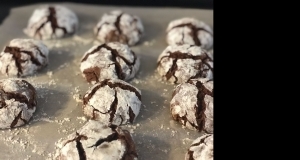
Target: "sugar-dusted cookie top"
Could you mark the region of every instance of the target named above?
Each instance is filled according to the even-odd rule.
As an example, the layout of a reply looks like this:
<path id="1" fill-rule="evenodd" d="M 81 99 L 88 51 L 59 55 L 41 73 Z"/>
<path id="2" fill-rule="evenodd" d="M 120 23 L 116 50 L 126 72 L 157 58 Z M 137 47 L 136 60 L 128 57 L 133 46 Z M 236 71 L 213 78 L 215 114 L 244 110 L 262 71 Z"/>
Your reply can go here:
<path id="1" fill-rule="evenodd" d="M 137 56 L 128 46 L 128 45 L 117 42 L 109 42 L 111 43 L 106 43 L 96 46 L 94 46 L 85 53 L 82 58 L 81 61 L 80 69 L 84 78 L 85 78 L 88 83 L 94 84 L 99 81 L 104 79 L 111 78 L 115 78 L 127 81 L 133 78 L 137 72 L 139 68 L 140 64 L 140 60 Z"/>
<path id="2" fill-rule="evenodd" d="M 36 109 L 37 102 L 36 95 L 36 91 L 35 89 L 31 84 L 24 80 L 14 79 L 4 79 L 0 80 L 0 129 L 17 127 L 25 124 L 29 121 Z"/>
<path id="3" fill-rule="evenodd" d="M 23 30 L 25 34 L 32 38 L 44 40 L 51 39 L 56 39 L 64 37 L 64 36 L 72 34 L 76 32 L 79 24 L 77 16 L 73 11 L 63 6 L 59 5 L 48 5 L 46 6 L 42 6 L 34 10 L 28 22 L 28 23 L 27 27 Z"/>
<path id="4" fill-rule="evenodd" d="M 177 45 L 188 44 L 200 46 L 205 49 L 207 50 L 212 48 L 213 44 L 213 31 L 210 27 L 210 26 L 205 23 L 194 18 L 189 17 L 185 17 L 183 18 L 177 19 L 170 22 L 168 26 L 166 31 L 167 33 L 166 39 L 168 44 L 171 45 Z"/>
<path id="5" fill-rule="evenodd" d="M 144 30 L 144 28 L 142 22 L 138 16 L 129 14 L 119 10 L 115 10 L 108 13 L 105 13 L 94 29 L 94 33 L 96 34 L 97 39 L 99 39 L 102 43 L 113 42 L 118 42 L 130 45 L 131 46 L 136 44 L 140 39 L 143 34 Z"/>
<path id="6" fill-rule="evenodd" d="M 46 45 L 43 44 L 40 40 L 28 39 L 13 39 L 8 45 L 4 47 L 3 51 L 0 54 L 0 73 L 6 75 L 10 77 L 19 77 L 28 76 L 33 74 L 37 72 L 48 64 L 48 55 L 49 51 Z"/>
<path id="7" fill-rule="evenodd" d="M 120 128 L 115 125 L 107 125 L 97 121 L 90 120 L 82 127 L 80 129 L 64 138 L 60 139 L 56 144 L 57 148 L 56 153 L 55 160 L 63 160 L 67 159 L 80 160 L 137 160 L 138 156 L 136 151 L 134 142 L 129 132 Z"/>
<path id="8" fill-rule="evenodd" d="M 178 46 L 176 45 L 169 46 L 160 54 L 157 61 L 158 61 L 157 71 L 161 75 L 163 79 L 175 84 L 186 82 L 190 79 L 195 78 L 206 78 L 213 79 L 213 60 L 211 54 L 207 54 L 207 51 L 198 46 L 186 44 Z"/>

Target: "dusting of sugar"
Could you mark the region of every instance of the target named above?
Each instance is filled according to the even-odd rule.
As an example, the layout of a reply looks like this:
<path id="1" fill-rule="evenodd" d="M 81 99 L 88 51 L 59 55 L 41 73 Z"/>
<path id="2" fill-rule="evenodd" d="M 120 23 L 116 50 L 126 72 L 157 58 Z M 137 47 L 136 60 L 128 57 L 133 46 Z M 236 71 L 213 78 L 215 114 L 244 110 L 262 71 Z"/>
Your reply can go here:
<path id="1" fill-rule="evenodd" d="M 73 37 L 73 41 L 74 40 L 78 42 L 83 44 L 84 45 L 90 44 L 93 40 L 94 39 L 88 38 L 90 39 L 83 38 L 77 35 L 74 35 Z"/>

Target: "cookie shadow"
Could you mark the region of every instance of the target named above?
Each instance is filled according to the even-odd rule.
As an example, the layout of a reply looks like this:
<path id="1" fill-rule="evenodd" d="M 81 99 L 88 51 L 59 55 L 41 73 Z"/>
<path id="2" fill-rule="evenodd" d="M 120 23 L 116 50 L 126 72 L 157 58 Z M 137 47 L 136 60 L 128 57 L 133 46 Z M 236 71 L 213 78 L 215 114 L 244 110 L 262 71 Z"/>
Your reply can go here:
<path id="1" fill-rule="evenodd" d="M 165 34 L 164 31 L 165 29 L 163 27 L 156 23 L 151 21 L 148 21 L 145 17 L 144 19 L 143 17 L 142 22 L 144 26 L 144 34 L 141 38 L 140 41 L 135 45 L 140 45 L 147 41 L 149 41 L 149 42 L 154 40 L 159 39 L 157 38 Z"/>
<path id="2" fill-rule="evenodd" d="M 170 144 L 168 144 L 160 140 L 156 137 L 152 136 L 139 134 L 136 134 L 133 136 L 132 137 L 135 143 L 136 148 L 138 155 L 138 159 L 151 160 L 149 159 L 158 160 L 167 160 L 168 158 L 168 154 L 166 151 L 170 149 Z"/>
<path id="3" fill-rule="evenodd" d="M 62 65 L 68 62 L 72 62 L 73 58 L 74 60 L 74 55 L 68 51 L 63 50 L 59 48 L 54 48 L 49 51 L 49 62 L 48 66 L 47 66 L 38 73 L 39 74 L 44 74 L 48 71 L 54 71 L 59 70 Z"/>
<path id="4" fill-rule="evenodd" d="M 52 117 L 58 116 L 57 115 L 59 111 L 64 105 L 68 100 L 68 94 L 63 92 L 52 89 L 51 90 L 49 85 L 49 88 L 36 88 L 37 94 L 37 105 L 36 110 L 30 122 L 29 121 L 29 125 L 39 125 L 43 123 L 48 123 L 52 121 Z"/>
<path id="5" fill-rule="evenodd" d="M 143 54 L 138 54 L 140 58 L 140 66 L 139 70 L 137 74 L 137 78 L 140 79 L 144 79 L 149 76 L 154 74 L 155 71 L 157 67 L 157 58 L 149 55 Z"/>
<path id="6" fill-rule="evenodd" d="M 79 24 L 85 24 L 83 25 L 79 25 L 79 26 L 78 30 L 76 34 L 80 35 L 83 34 L 88 34 L 94 38 L 94 34 L 93 30 L 96 25 L 100 19 L 101 14 L 100 16 L 99 14 L 99 18 L 98 18 L 94 16 L 89 15 L 81 11 L 82 12 L 78 12 L 77 15 L 79 20 Z"/>
<path id="7" fill-rule="evenodd" d="M 148 119 L 155 117 L 155 116 L 159 111 L 163 109 L 162 107 L 164 104 L 164 98 L 161 96 L 157 94 L 152 91 L 145 89 L 141 89 L 142 95 L 142 105 L 139 114 L 136 119 L 135 124 L 140 123 L 144 121 L 148 121 Z"/>

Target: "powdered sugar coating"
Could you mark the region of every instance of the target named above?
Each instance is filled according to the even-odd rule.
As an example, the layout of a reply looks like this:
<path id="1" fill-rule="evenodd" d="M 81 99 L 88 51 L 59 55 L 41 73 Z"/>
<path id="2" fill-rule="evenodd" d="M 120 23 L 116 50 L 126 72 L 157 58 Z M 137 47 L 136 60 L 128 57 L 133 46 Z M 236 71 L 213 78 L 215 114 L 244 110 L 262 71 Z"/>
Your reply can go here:
<path id="1" fill-rule="evenodd" d="M 94 120 L 97 120 L 109 124 L 120 125 L 129 123 L 133 123 L 139 113 L 141 104 L 141 91 L 127 82 L 117 79 L 106 79 L 97 83 L 90 89 L 86 93 L 83 98 L 83 111 L 85 115 Z"/>
<path id="2" fill-rule="evenodd" d="M 78 28 L 78 19 L 75 13 L 69 9 L 63 6 L 59 5 L 48 5 L 46 6 L 42 6 L 34 10 L 34 11 L 28 22 L 27 28 L 23 30 L 25 34 L 36 39 L 43 39 L 41 40 L 54 39 L 61 38 L 66 35 L 75 33 Z"/>
<path id="3" fill-rule="evenodd" d="M 4 79 L 0 80 L 0 127 L 1 129 L 6 128 L 11 128 L 20 126 L 26 124 L 32 116 L 36 109 L 37 102 L 36 99 L 36 93 L 35 89 L 31 84 L 24 80 Z"/>
<path id="4" fill-rule="evenodd" d="M 115 42 L 115 41 L 130 45 L 131 46 L 136 44 L 140 39 L 143 34 L 144 30 L 143 24 L 138 16 L 128 14 L 123 12 L 119 10 L 114 10 L 109 13 L 105 13 L 94 29 L 94 32 L 99 40 L 104 43 L 107 42 Z"/>
<path id="5" fill-rule="evenodd" d="M 186 44 L 180 46 L 174 45 L 176 46 L 169 46 L 159 55 L 158 60 L 157 72 L 163 77 L 163 80 L 167 80 L 172 83 L 176 84 L 185 82 L 193 78 L 206 78 L 213 79 L 213 61 L 211 57 L 207 53 L 207 51 L 198 46 Z"/>
<path id="6" fill-rule="evenodd" d="M 136 55 L 127 45 L 116 42 L 112 42 L 94 46 L 86 52 L 82 58 L 81 63 L 80 69 L 87 82 L 94 84 L 104 79 L 111 78 L 115 78 L 127 81 L 133 78 L 137 72 L 139 68 L 140 64 L 140 59 Z"/>
<path id="7" fill-rule="evenodd" d="M 137 160 L 138 155 L 135 149 L 135 145 L 130 134 L 127 130 L 123 130 L 119 127 L 112 125 L 108 126 L 97 121 L 90 120 L 81 128 L 76 132 L 71 134 L 65 138 L 59 140 L 57 144 L 58 149 L 56 152 L 55 160 L 77 160 L 81 159 L 92 160 L 124 160 L 122 159 L 131 160 Z"/>
<path id="8" fill-rule="evenodd" d="M 212 160 L 214 159 L 213 152 L 214 148 L 213 141 L 213 134 L 206 134 L 198 138 L 193 141 L 185 156 L 185 160 Z"/>
<path id="9" fill-rule="evenodd" d="M 0 54 L 0 69 L 1 73 L 6 75 L 9 76 L 16 77 L 14 76 L 20 77 L 27 76 L 31 75 L 35 73 L 46 66 L 48 63 L 48 55 L 49 51 L 46 45 L 44 45 L 41 41 L 37 40 L 29 39 L 13 39 L 8 45 L 4 47 L 3 51 Z"/>
<path id="10" fill-rule="evenodd" d="M 167 28 L 167 37 L 166 37 L 168 45 L 177 45 L 188 44 L 201 46 L 203 48 L 208 50 L 208 49 L 212 48 L 213 44 L 213 32 L 211 28 L 206 24 L 202 21 L 200 21 L 194 18 L 189 17 L 185 17 L 183 18 L 177 19 L 170 22 Z"/>
<path id="11" fill-rule="evenodd" d="M 174 89 L 172 97 L 170 104 L 170 109 L 172 116 L 174 120 L 178 121 L 188 128 L 194 130 L 203 131 L 207 133 L 213 133 L 213 81 L 206 78 L 201 78 L 199 79 L 190 79 L 187 83 L 183 83 L 179 85 Z"/>

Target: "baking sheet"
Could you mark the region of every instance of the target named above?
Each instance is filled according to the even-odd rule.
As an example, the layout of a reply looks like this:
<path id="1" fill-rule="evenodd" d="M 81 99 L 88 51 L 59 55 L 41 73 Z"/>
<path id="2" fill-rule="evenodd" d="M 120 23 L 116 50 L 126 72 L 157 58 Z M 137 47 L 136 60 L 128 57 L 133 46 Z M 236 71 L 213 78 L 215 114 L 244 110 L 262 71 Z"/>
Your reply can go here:
<path id="1" fill-rule="evenodd" d="M 205 22 L 213 28 L 213 10 L 170 8 L 117 7 L 111 6 L 91 5 L 71 3 L 50 3 L 63 5 L 69 8 L 75 12 L 79 18 L 80 26 L 78 34 L 58 40 L 49 40 L 43 42 L 50 48 L 49 59 L 49 65 L 38 73 L 32 76 L 24 78 L 36 87 L 38 94 L 38 104 L 37 109 L 29 124 L 13 129 L 8 129 L 0 130 L 0 160 L 33 160 L 52 159 L 55 151 L 55 142 L 80 128 L 86 121 L 81 108 L 82 104 L 78 99 L 79 95 L 84 95 L 90 86 L 81 75 L 79 70 L 80 60 L 84 53 L 91 47 L 97 43 L 94 39 L 93 32 L 93 28 L 103 14 L 114 9 L 120 9 L 131 14 L 134 14 L 140 17 L 145 27 L 145 34 L 140 43 L 130 48 L 141 58 L 141 64 L 139 72 L 134 79 L 129 82 L 141 90 L 142 94 L 142 101 L 143 105 L 135 122 L 131 125 L 124 125 L 121 127 L 130 131 L 135 142 L 138 155 L 140 160 L 182 160 L 188 148 L 192 141 L 204 133 L 201 133 L 184 128 L 178 123 L 172 120 L 169 108 L 172 91 L 175 86 L 162 81 L 155 71 L 156 67 L 156 61 L 160 53 L 166 48 L 167 44 L 165 41 L 165 29 L 170 21 L 179 18 L 187 16 L 196 18 Z M 1 49 L 11 40 L 15 38 L 29 38 L 21 31 L 27 26 L 27 22 L 34 9 L 47 3 L 40 3 L 31 5 L 13 8 L 8 16 L 0 27 L 0 45 Z M 0 74 L 0 79 L 8 78 Z"/>

